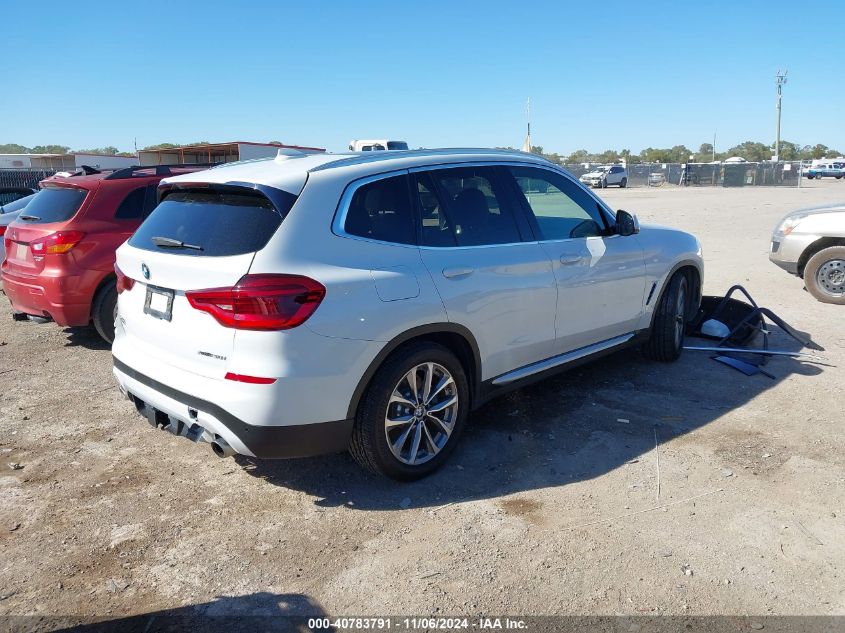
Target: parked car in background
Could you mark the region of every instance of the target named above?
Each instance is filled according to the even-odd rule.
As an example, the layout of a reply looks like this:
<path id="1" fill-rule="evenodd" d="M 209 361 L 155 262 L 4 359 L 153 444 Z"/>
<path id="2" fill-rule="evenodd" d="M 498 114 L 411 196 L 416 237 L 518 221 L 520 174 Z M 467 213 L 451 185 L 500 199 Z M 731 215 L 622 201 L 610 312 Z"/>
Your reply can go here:
<path id="1" fill-rule="evenodd" d="M 378 140 L 351 140 L 349 146 L 349 150 L 354 152 L 371 151 L 400 150 L 408 150 L 408 142 L 395 140 L 380 139 Z"/>
<path id="2" fill-rule="evenodd" d="M 615 185 L 623 188 L 627 186 L 628 180 L 628 173 L 626 167 L 619 165 L 608 165 L 606 166 L 601 166 L 581 176 L 579 180 L 586 185 L 593 187 L 605 188 L 611 185 Z"/>
<path id="3" fill-rule="evenodd" d="M 163 176 L 200 170 L 197 166 L 134 167 L 111 172 L 97 172 L 61 177 L 53 176 L 41 182 L 43 188 L 27 203 L 26 207 L 6 229 L 4 239 L 6 258 L 0 269 L 4 290 L 18 319 L 29 317 L 51 320 L 62 326 L 85 326 L 92 322 L 103 339 L 110 343 L 113 338 L 116 295 L 114 264 L 115 251 L 135 230 L 156 205 L 156 187 Z"/>
<path id="4" fill-rule="evenodd" d="M 0 208 L 21 198 L 29 196 L 37 192 L 37 189 L 27 187 L 9 186 L 0 187 Z"/>
<path id="5" fill-rule="evenodd" d="M 560 167 L 529 153 L 491 150 L 424 150 L 360 155 L 317 154 L 234 164 L 161 182 L 161 204 L 117 252 L 118 317 L 113 348 L 114 373 L 121 390 L 152 425 L 196 441 L 207 440 L 218 456 L 299 457 L 347 449 L 368 470 L 402 480 L 418 479 L 439 467 L 455 447 L 471 410 L 500 393 L 601 354 L 639 343 L 650 358 L 671 362 L 680 356 L 686 322 L 698 312 L 703 268 L 700 247 L 694 236 L 668 228 L 642 227 L 627 211 L 614 211 Z"/>
<path id="6" fill-rule="evenodd" d="M 775 228 L 772 237 L 769 257 L 771 261 L 788 272 L 803 278 L 807 291 L 821 302 L 841 305 L 845 305 L 845 203 L 827 207 L 796 211 L 785 216 Z"/>
<path id="7" fill-rule="evenodd" d="M 18 216 L 35 194 L 31 193 L 27 196 L 18 198 L 13 201 L 6 204 L 0 204 L 0 264 L 5 258 L 5 250 L 3 237 L 9 224 Z"/>
<path id="8" fill-rule="evenodd" d="M 833 162 L 827 162 L 825 163 L 817 163 L 805 171 L 805 174 L 808 179 L 820 179 L 823 177 L 833 177 L 840 180 L 845 174 L 845 163 Z"/>

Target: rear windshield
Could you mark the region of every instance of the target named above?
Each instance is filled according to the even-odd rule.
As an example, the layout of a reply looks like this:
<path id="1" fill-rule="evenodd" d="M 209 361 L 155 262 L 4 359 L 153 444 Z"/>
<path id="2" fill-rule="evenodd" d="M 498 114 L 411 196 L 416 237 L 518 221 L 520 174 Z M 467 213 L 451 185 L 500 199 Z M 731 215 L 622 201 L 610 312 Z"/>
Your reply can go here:
<path id="1" fill-rule="evenodd" d="M 204 190 L 177 191 L 167 195 L 129 240 L 131 246 L 145 250 L 191 256 L 233 256 L 257 251 L 264 247 L 283 221 L 282 214 L 288 211 L 295 197 L 289 194 L 290 200 L 286 209 L 277 210 L 265 196 L 259 193 Z"/>
<path id="2" fill-rule="evenodd" d="M 18 220 L 28 223 L 46 223 L 63 222 L 73 217 L 82 204 L 89 191 L 84 189 L 61 187 L 48 187 L 40 191 L 30 200 Z"/>

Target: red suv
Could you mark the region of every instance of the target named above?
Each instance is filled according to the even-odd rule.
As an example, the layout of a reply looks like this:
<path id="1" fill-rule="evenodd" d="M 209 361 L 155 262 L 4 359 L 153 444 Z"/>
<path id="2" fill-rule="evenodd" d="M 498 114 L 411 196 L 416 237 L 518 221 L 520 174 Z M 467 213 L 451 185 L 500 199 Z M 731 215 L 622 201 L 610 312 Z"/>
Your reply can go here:
<path id="1" fill-rule="evenodd" d="M 63 326 L 85 326 L 92 322 L 102 338 L 111 344 L 113 339 L 117 297 L 114 266 L 116 249 L 131 236 L 157 203 L 156 188 L 162 178 L 207 168 L 208 166 L 173 166 L 135 167 L 104 173 L 89 169 L 84 174 L 52 177 L 41 182 L 42 189 L 8 228 L 4 237 L 6 258 L 0 269 L 4 290 L 11 302 L 16 318 L 35 317 L 49 319 Z"/>

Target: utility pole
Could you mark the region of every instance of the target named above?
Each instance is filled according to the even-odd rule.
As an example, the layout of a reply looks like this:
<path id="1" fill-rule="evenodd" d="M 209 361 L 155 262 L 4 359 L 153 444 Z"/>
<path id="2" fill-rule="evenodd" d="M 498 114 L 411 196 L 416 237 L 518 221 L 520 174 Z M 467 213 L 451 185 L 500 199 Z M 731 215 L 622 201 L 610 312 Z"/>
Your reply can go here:
<path id="1" fill-rule="evenodd" d="M 716 158 L 715 159 L 716 153 L 716 131 L 714 131 L 712 149 L 712 161 L 715 162 Z"/>
<path id="2" fill-rule="evenodd" d="M 776 74 L 777 98 L 777 103 L 776 107 L 777 113 L 776 139 L 775 146 L 775 159 L 779 161 L 780 133 L 781 135 L 781 112 L 782 90 L 783 85 L 787 83 L 787 76 L 788 70 L 785 70 L 782 74 L 779 69 Z"/>

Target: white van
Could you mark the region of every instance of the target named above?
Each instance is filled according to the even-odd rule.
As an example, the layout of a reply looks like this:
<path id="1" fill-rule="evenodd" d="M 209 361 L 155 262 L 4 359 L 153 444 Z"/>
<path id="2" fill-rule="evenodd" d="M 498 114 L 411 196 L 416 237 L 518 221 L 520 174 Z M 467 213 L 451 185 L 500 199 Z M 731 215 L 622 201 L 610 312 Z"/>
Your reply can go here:
<path id="1" fill-rule="evenodd" d="M 404 141 L 381 139 L 375 140 L 352 140 L 348 146 L 349 150 L 354 152 L 365 151 L 402 150 L 409 150 L 408 143 Z"/>

